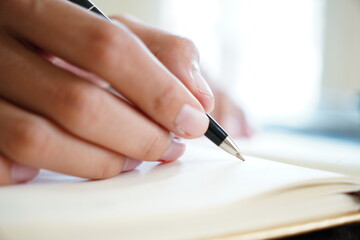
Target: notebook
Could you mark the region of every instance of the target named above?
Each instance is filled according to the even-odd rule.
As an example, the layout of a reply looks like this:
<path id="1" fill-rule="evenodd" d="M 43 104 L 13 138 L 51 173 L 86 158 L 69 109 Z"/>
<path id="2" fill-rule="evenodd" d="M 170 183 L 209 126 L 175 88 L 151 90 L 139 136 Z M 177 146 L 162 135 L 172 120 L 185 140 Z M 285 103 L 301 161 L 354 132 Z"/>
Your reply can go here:
<path id="1" fill-rule="evenodd" d="M 300 166 L 247 155 L 245 163 L 218 149 L 206 140 L 189 141 L 184 157 L 170 164 L 144 163 L 138 169 L 107 180 L 94 181 L 43 171 L 38 178 L 27 184 L 0 188 L 0 240 L 31 239 L 41 240 L 74 239 L 96 240 L 101 239 L 124 239 L 128 240 L 147 239 L 162 240 L 183 239 L 257 239 L 284 236 L 360 220 L 360 200 L 358 195 L 347 193 L 360 191 L 360 174 L 359 165 L 350 161 L 347 167 L 352 174 L 347 175 Z"/>

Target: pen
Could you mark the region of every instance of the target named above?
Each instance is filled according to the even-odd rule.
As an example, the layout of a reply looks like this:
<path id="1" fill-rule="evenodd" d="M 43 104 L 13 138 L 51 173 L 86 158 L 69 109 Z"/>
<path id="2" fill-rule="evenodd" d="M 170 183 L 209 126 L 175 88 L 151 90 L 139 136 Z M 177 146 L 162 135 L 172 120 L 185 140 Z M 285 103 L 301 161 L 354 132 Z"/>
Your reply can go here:
<path id="1" fill-rule="evenodd" d="M 239 149 L 232 138 L 228 135 L 222 127 L 208 114 L 207 115 L 208 119 L 209 117 L 209 126 L 205 134 L 205 136 L 215 144 L 227 152 L 231 154 L 244 161 L 245 160 L 241 154 Z M 68 0 L 83 7 L 90 11 L 100 15 L 110 21 L 112 21 L 111 20 L 89 0 Z"/>

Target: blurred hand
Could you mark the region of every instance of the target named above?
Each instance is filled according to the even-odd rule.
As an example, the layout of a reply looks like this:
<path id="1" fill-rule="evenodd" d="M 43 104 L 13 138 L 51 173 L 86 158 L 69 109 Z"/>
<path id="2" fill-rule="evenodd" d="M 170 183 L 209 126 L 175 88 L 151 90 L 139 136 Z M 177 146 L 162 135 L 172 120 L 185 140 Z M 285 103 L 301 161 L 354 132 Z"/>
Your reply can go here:
<path id="1" fill-rule="evenodd" d="M 246 116 L 244 112 L 240 106 L 228 95 L 224 92 L 220 90 L 215 87 L 212 87 L 214 92 L 215 98 L 215 106 L 214 110 L 211 114 L 214 118 L 228 133 L 230 135 L 235 138 L 245 137 L 246 138 L 251 137 L 253 132 L 251 127 L 247 120 Z"/>
<path id="2" fill-rule="evenodd" d="M 0 184 L 4 185 L 27 181 L 37 174 L 37 169 L 42 168 L 81 177 L 97 179 L 107 178 L 135 168 L 141 161 L 174 160 L 181 156 L 184 151 L 184 144 L 178 142 L 171 133 L 184 138 L 192 138 L 202 136 L 208 128 L 208 119 L 204 112 L 213 109 L 213 96 L 199 69 L 197 50 L 190 41 L 137 23 L 119 22 L 115 25 L 66 1 L 40 0 L 1 0 L 0 8 L 0 103 Z M 104 90 L 109 85 L 131 101 L 136 107 Z M 97 85 L 83 79 L 93 80 Z"/>

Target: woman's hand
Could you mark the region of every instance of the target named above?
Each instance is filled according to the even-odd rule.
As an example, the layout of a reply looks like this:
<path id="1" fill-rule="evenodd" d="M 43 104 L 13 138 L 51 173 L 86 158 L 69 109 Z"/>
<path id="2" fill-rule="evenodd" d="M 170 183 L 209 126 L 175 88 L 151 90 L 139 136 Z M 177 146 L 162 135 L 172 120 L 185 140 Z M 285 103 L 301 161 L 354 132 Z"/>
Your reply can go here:
<path id="1" fill-rule="evenodd" d="M 202 75 L 199 63 L 199 54 L 194 44 L 189 39 L 172 34 L 147 25 L 143 23 L 131 16 L 124 16 L 118 15 L 111 18 L 118 24 L 123 24 L 136 34 L 163 65 L 184 84 L 187 88 L 199 101 L 207 112 L 211 112 L 214 108 L 214 96 L 208 84 Z"/>
<path id="2" fill-rule="evenodd" d="M 216 99 L 214 111 L 211 114 L 220 125 L 226 130 L 228 134 L 235 138 L 250 138 L 253 134 L 253 130 L 247 119 L 246 115 L 241 107 L 227 94 L 216 87 L 212 87 L 214 90 L 215 99 Z"/>
<path id="3" fill-rule="evenodd" d="M 249 137 L 253 134 L 244 112 L 235 101 L 224 92 L 219 89 L 210 80 L 210 85 L 213 90 L 213 94 L 205 80 L 200 70 L 198 53 L 194 45 L 191 41 L 146 25 L 142 23 L 134 17 L 126 15 L 127 16 L 115 16 L 111 18 L 125 25 L 135 33 L 146 45 L 152 52 L 177 78 L 181 80 L 184 84 L 200 102 L 207 112 L 211 112 L 211 114 L 225 129 L 233 137 Z M 205 78 L 209 81 L 210 77 L 205 74 Z M 215 97 L 215 106 L 213 100 Z"/>
<path id="4" fill-rule="evenodd" d="M 175 44 L 171 49 L 170 55 L 180 62 L 178 66 L 165 61 L 162 55 L 153 55 L 154 51 L 138 32 L 121 23 L 113 24 L 66 1 L 42 0 L 1 0 L 0 6 L 0 105 L 0 184 L 4 185 L 27 181 L 36 175 L 37 169 L 42 168 L 81 177 L 97 179 L 107 178 L 136 167 L 142 161 L 173 160 L 181 156 L 184 150 L 184 145 L 176 140 L 171 133 L 184 138 L 192 138 L 202 136 L 208 128 L 208 119 L 205 114 L 205 110 L 211 110 L 214 104 L 212 93 L 198 70 L 197 51 L 189 41 L 173 36 Z M 56 56 L 70 65 L 106 82 L 132 102 L 134 106 L 81 77 L 82 75 L 48 61 L 44 55 Z M 154 46 L 161 47 L 162 39 L 154 36 Z M 160 34 L 156 31 L 148 34 Z M 155 38 L 161 43 L 156 44 Z"/>

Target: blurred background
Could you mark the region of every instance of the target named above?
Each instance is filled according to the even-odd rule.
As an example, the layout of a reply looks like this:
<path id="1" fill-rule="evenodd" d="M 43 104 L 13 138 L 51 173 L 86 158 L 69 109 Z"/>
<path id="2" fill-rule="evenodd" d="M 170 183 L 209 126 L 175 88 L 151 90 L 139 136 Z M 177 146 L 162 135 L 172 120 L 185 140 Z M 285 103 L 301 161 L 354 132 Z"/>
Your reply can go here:
<path id="1" fill-rule="evenodd" d="M 106 14 L 129 13 L 152 25 L 165 29 L 193 40 L 200 51 L 201 63 L 212 78 L 239 104 L 245 109 L 250 121 L 260 129 L 269 130 L 273 129 L 317 134 L 360 142 L 360 0 L 211 0 L 93 0 Z"/>

